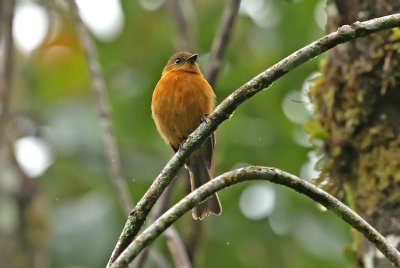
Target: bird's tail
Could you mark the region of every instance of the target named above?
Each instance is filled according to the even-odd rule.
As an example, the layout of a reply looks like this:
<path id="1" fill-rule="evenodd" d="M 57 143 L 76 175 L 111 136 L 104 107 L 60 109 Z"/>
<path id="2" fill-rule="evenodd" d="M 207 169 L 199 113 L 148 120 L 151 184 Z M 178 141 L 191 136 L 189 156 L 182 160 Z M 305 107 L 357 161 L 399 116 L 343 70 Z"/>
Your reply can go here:
<path id="1" fill-rule="evenodd" d="M 212 213 L 220 216 L 222 210 L 220 202 L 216 193 L 213 196 L 201 204 L 193 208 L 192 217 L 196 220 L 201 220 L 208 216 Z M 191 187 L 192 191 L 196 189 L 207 182 L 211 179 L 207 169 L 203 168 L 199 165 L 192 165 L 189 170 L 191 183 Z"/>
<path id="2" fill-rule="evenodd" d="M 212 136 L 197 150 L 194 152 L 187 163 L 187 166 L 189 170 L 191 183 L 191 189 L 192 191 L 211 180 L 214 166 L 213 159 L 213 150 L 214 136 Z M 221 215 L 222 208 L 219 200 L 217 194 L 214 194 L 213 196 L 201 204 L 193 208 L 192 215 L 195 220 L 201 220 L 203 219 L 212 213 L 217 215 Z"/>

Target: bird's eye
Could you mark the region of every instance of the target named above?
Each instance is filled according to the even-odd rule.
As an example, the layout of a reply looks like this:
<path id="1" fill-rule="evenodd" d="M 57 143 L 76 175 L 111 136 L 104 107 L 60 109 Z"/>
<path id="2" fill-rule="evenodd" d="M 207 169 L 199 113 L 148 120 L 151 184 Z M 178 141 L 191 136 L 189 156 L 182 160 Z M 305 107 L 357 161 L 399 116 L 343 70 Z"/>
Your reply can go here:
<path id="1" fill-rule="evenodd" d="M 179 64 L 181 61 L 181 59 L 179 58 L 177 58 L 174 63 L 177 64 Z"/>

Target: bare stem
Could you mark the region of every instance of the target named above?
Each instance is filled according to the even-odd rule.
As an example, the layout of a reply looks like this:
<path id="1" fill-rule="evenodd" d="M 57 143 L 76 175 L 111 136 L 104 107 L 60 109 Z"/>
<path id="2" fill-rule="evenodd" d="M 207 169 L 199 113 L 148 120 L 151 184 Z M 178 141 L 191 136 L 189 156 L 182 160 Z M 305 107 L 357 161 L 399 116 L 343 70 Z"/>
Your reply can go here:
<path id="1" fill-rule="evenodd" d="M 4 131 L 4 127 L 6 119 L 8 115 L 9 100 L 9 96 L 11 87 L 12 78 L 13 60 L 13 40 L 12 35 L 13 15 L 15 4 L 15 0 L 9 0 L 5 1 L 1 1 L 0 4 L 0 139 Z"/>
<path id="2" fill-rule="evenodd" d="M 102 131 L 102 138 L 105 150 L 107 161 L 109 174 L 119 194 L 120 202 L 128 214 L 134 204 L 129 193 L 127 184 L 122 174 L 121 164 L 115 137 L 113 133 L 113 127 L 111 111 L 105 81 L 101 71 L 100 65 L 98 59 L 96 46 L 81 18 L 75 0 L 69 1 L 72 13 L 74 15 L 80 38 L 85 55 L 91 79 L 92 86 L 95 94 L 97 103 L 100 123 Z"/>
<path id="3" fill-rule="evenodd" d="M 184 244 L 180 237 L 180 236 L 177 230 L 171 226 L 171 227 L 167 229 L 164 233 L 169 250 L 174 261 L 175 267 L 178 268 L 192 268 L 192 265 L 190 261 Z"/>
<path id="4" fill-rule="evenodd" d="M 400 252 L 392 245 L 379 233 L 361 217 L 344 204 L 326 192 L 316 186 L 293 175 L 275 168 L 261 167 L 253 166 L 234 170 L 225 173 L 210 181 L 204 185 L 192 192 L 180 201 L 140 234 L 118 258 L 112 266 L 114 268 L 119 268 L 126 267 L 135 257 L 144 248 L 153 241 L 174 222 L 187 212 L 197 205 L 209 198 L 216 192 L 241 182 L 253 180 L 265 180 L 286 186 L 306 196 L 319 203 L 348 223 L 362 234 L 381 251 L 386 258 L 392 262 L 396 267 L 400 267 Z"/>
<path id="5" fill-rule="evenodd" d="M 166 0 L 166 6 L 175 21 L 176 26 L 177 30 L 178 41 L 176 45 L 179 50 L 185 50 L 189 51 L 194 52 L 196 48 L 196 43 L 193 37 L 194 35 L 193 31 L 190 26 L 190 23 L 188 19 L 189 15 L 187 14 L 185 15 L 184 1 L 180 0 Z"/>
<path id="6" fill-rule="evenodd" d="M 133 210 L 128 218 L 124 228 L 110 259 L 110 263 L 114 261 L 130 243 L 138 233 L 142 226 L 149 212 L 159 197 L 174 177 L 176 173 L 193 151 L 200 146 L 211 133 L 224 121 L 230 118 L 232 114 L 239 105 L 270 85 L 279 78 L 297 67 L 339 44 L 383 30 L 400 26 L 400 13 L 361 22 L 356 22 L 351 25 L 345 25 L 341 27 L 335 32 L 331 33 L 293 53 L 268 69 L 255 77 L 228 96 L 223 102 L 218 105 L 207 121 L 202 123 L 188 138 L 175 155 L 171 158 L 145 194 Z"/>
<path id="7" fill-rule="evenodd" d="M 238 13 L 240 5 L 241 0 L 228 0 L 226 3 L 223 15 L 218 33 L 215 37 L 213 43 L 208 64 L 208 68 L 206 74 L 206 78 L 212 87 L 214 87 L 217 80 L 222 67 L 223 62 L 226 51 L 230 42 L 233 31 Z"/>

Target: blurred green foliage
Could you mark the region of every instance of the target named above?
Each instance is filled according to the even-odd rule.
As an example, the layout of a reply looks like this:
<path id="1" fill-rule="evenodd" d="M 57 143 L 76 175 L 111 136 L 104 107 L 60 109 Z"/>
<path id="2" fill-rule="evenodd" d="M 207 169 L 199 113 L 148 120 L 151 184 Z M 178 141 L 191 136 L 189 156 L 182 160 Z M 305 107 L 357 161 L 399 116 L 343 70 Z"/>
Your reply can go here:
<path id="1" fill-rule="evenodd" d="M 54 161 L 44 175 L 36 179 L 48 204 L 49 240 L 48 249 L 52 267 L 104 267 L 126 219 L 107 173 L 95 101 L 91 89 L 85 61 L 71 19 L 65 14 L 58 17 L 59 27 L 56 34 L 30 55 L 17 55 L 12 110 L 34 121 L 40 134 L 50 143 L 55 156 Z M 198 267 L 318 267 L 335 268 L 352 267 L 345 259 L 343 249 L 350 244 L 349 227 L 331 213 L 318 210 L 315 203 L 300 195 L 282 187 L 270 185 L 275 191 L 274 209 L 270 215 L 257 220 L 246 218 L 240 211 L 239 202 L 242 192 L 250 183 L 245 183 L 220 192 L 220 197 L 223 207 L 222 215 L 204 220 L 205 232 L 198 254 Z M 133 197 L 137 202 L 171 156 L 171 150 L 160 138 L 152 121 L 150 107 L 152 92 L 167 59 L 175 52 L 174 43 L 177 35 L 174 21 L 163 5 L 152 11 L 144 9 L 141 1 L 121 1 L 124 18 L 123 32 L 110 42 L 97 42 L 99 56 L 109 91 L 113 113 L 114 127 L 125 174 Z M 283 99 L 289 92 L 300 91 L 306 78 L 318 69 L 318 60 L 313 60 L 290 73 L 237 109 L 232 118 L 221 125 L 217 131 L 216 162 L 216 175 L 243 165 L 273 166 L 298 175 L 312 148 L 299 145 L 293 134 L 303 132 L 301 125 L 291 122 L 282 110 Z M 323 35 L 324 31 L 317 25 L 314 14 L 319 1 L 315 0 L 290 1 L 264 0 L 262 4 L 267 8 L 266 26 L 259 26 L 249 15 L 240 14 L 226 58 L 225 65 L 215 89 L 218 103 L 248 80 L 289 54 Z M 192 25 L 203 70 L 222 13 L 223 1 L 191 1 L 195 14 Z M 189 214 L 177 223 L 178 230 L 184 237 L 193 222 Z M 174 197 L 175 202 L 186 193 L 185 176 L 181 175 Z M 157 241 L 156 245 L 170 258 L 163 241 Z M 150 258 L 147 267 L 157 267 Z"/>

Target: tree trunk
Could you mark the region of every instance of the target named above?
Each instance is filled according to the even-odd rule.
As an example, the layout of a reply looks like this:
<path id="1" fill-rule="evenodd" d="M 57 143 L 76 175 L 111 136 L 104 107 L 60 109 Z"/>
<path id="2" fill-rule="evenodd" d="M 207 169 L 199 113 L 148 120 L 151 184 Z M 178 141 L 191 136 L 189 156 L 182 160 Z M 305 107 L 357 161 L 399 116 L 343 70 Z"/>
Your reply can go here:
<path id="1" fill-rule="evenodd" d="M 320 148 L 324 158 L 322 171 L 320 180 L 325 182 L 325 186 L 345 201 L 396 246 L 400 247 L 400 48 L 400 29 L 379 33 L 341 45 L 330 51 L 321 68 L 322 75 L 315 81 L 314 86 L 310 91 L 310 95 L 315 101 L 317 121 L 321 126 L 326 138 Z M 327 31 L 332 32 L 342 25 L 400 12 L 400 0 L 332 0 L 327 3 L 328 20 Z M 374 247 L 355 233 L 354 237 L 357 267 L 392 267 Z"/>

